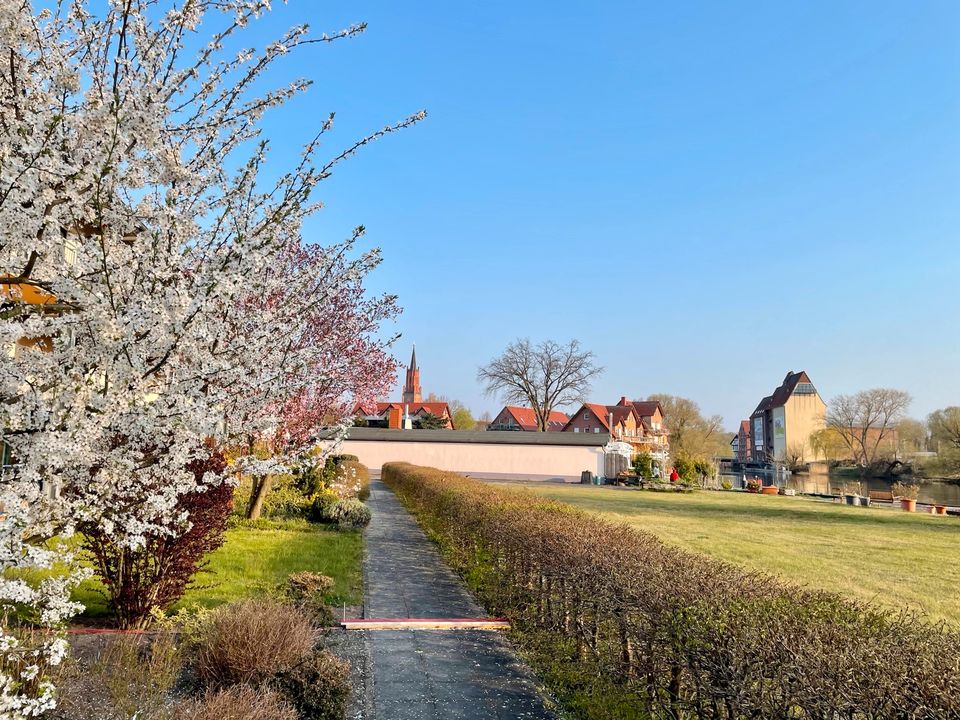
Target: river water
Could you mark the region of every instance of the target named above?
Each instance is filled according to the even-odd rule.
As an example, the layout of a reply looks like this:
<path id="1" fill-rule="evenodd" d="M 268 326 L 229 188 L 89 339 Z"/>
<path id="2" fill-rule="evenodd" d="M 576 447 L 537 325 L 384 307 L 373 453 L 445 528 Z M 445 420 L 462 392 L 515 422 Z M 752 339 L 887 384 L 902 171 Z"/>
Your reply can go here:
<path id="1" fill-rule="evenodd" d="M 735 488 L 744 488 L 747 480 L 758 479 L 764 484 L 795 489 L 798 493 L 833 494 L 834 489 L 843 488 L 845 482 L 855 485 L 855 479 L 844 477 L 831 477 L 823 472 L 783 475 L 770 472 L 749 471 L 745 474 L 722 474 L 722 479 L 730 480 Z M 960 507 L 960 485 L 939 481 L 926 481 L 921 484 L 918 499 L 920 503 L 945 505 L 953 507 Z M 878 478 L 870 478 L 861 484 L 861 494 L 866 495 L 868 491 L 890 491 L 892 481 Z"/>

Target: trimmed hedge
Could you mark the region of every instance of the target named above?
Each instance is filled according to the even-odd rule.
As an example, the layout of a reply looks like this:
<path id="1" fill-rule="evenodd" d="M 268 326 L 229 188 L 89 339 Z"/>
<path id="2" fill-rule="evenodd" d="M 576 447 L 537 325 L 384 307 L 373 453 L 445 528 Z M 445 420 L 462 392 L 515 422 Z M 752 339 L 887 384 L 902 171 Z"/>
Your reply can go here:
<path id="1" fill-rule="evenodd" d="M 927 623 L 908 613 L 896 613 L 827 593 L 786 584 L 775 578 L 668 546 L 653 536 L 524 492 L 492 486 L 451 473 L 393 462 L 383 467 L 383 478 L 440 544 L 448 560 L 467 580 L 490 612 L 510 618 L 518 643 L 559 695 L 582 717 L 629 717 L 641 712 L 657 718 L 695 718 L 733 720 L 743 718 L 827 719 L 844 718 L 960 718 L 960 634 L 946 626 Z"/>

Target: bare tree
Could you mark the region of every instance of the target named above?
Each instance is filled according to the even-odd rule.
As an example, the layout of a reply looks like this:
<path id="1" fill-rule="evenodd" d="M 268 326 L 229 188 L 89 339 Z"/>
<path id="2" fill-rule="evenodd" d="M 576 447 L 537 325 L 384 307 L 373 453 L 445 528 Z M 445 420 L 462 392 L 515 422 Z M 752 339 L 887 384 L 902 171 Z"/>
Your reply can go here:
<path id="1" fill-rule="evenodd" d="M 722 417 L 717 415 L 704 417 L 698 404 L 694 401 L 683 397 L 661 393 L 649 395 L 648 400 L 659 402 L 663 410 L 665 427 L 669 433 L 671 452 L 674 456 L 684 455 L 694 458 L 705 458 L 721 454 L 728 449 L 727 435 L 723 430 Z"/>
<path id="2" fill-rule="evenodd" d="M 896 444 L 892 442 L 898 424 L 903 419 L 912 399 L 908 392 L 887 388 L 878 388 L 859 392 L 853 395 L 840 395 L 832 399 L 828 406 L 825 420 L 827 427 L 836 431 L 853 456 L 854 461 L 864 469 L 870 467 L 881 455 L 885 441 L 888 446 Z"/>
<path id="3" fill-rule="evenodd" d="M 538 432 L 546 431 L 550 414 L 555 408 L 581 401 L 589 390 L 593 379 L 603 372 L 603 368 L 596 365 L 594 353 L 580 349 L 579 341 L 572 340 L 564 346 L 550 339 L 535 346 L 527 339 L 520 339 L 510 344 L 503 353 L 478 370 L 477 379 L 484 384 L 487 395 L 499 395 L 507 402 L 516 402 L 531 406 L 536 414 Z"/>
<path id="4" fill-rule="evenodd" d="M 960 449 L 960 407 L 952 406 L 934 411 L 928 417 L 927 422 L 931 439 L 939 446 L 944 445 L 948 448 Z"/>
<path id="5" fill-rule="evenodd" d="M 927 426 L 925 422 L 911 418 L 905 418 L 897 425 L 897 437 L 899 450 L 904 453 L 918 453 L 927 450 L 929 434 Z"/>

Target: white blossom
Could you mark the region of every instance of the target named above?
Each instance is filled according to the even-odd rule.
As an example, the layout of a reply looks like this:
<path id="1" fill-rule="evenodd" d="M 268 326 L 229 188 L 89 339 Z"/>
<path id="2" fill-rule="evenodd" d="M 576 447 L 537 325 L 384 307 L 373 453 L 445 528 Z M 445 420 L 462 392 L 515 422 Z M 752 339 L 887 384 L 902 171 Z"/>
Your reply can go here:
<path id="1" fill-rule="evenodd" d="M 350 402 L 375 388 L 374 377 L 390 378 L 378 327 L 396 312 L 393 297 L 367 298 L 361 281 L 381 261 L 379 251 L 358 252 L 361 228 L 345 241 L 320 248 L 301 240 L 302 221 L 321 207 L 311 191 L 341 161 L 377 137 L 421 119 L 419 114 L 367 137 L 325 163 L 316 162 L 320 136 L 331 128 L 322 119 L 299 164 L 270 182 L 260 173 L 269 153 L 258 122 L 310 85 L 302 80 L 262 92 L 264 70 L 309 41 L 304 27 L 295 28 L 263 49 L 227 53 L 228 38 L 270 8 L 264 0 L 204 0 L 175 6 L 158 0 L 113 1 L 106 10 L 90 0 L 68 0 L 55 12 L 33 13 L 28 3 L 0 2 L 0 266 L 0 431 L 17 462 L 3 471 L 0 498 L 0 603 L 30 607 L 44 625 L 57 628 L 79 609 L 69 592 L 83 577 L 63 542 L 78 528 L 95 525 L 131 548 L 141 545 L 149 535 L 183 528 L 176 501 L 183 494 L 226 481 L 209 472 L 198 481 L 187 465 L 208 455 L 208 443 L 233 448 L 269 436 L 273 457 L 240 459 L 256 472 L 277 472 L 308 450 L 321 426 L 344 424 Z M 30 662 L 6 622 L 0 628 L 0 718 L 34 717 L 54 705 L 54 691 L 43 670 L 62 661 L 67 645 L 58 637 L 33 648 L 41 655 Z M 21 568 L 70 568 L 35 585 L 20 578 Z M 356 25 L 324 39 L 344 38 L 364 29 Z M 210 34 L 206 44 L 192 36 L 200 29 Z"/>

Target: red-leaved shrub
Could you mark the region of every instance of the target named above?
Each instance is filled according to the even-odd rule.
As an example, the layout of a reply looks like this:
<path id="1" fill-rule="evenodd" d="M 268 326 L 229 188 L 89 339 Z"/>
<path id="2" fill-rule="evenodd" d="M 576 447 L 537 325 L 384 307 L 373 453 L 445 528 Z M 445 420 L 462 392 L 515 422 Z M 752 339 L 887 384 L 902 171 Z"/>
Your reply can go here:
<path id="1" fill-rule="evenodd" d="M 174 517 L 186 512 L 186 522 L 168 534 L 150 534 L 143 546 L 135 550 L 125 547 L 116 536 L 105 532 L 99 525 L 91 524 L 82 528 L 85 548 L 93 558 L 95 572 L 105 586 L 110 607 L 121 628 L 140 628 L 149 624 L 152 609 L 167 609 L 179 600 L 190 585 L 192 579 L 205 565 L 205 556 L 222 545 L 228 517 L 232 508 L 233 486 L 222 484 L 181 496 Z M 221 473 L 227 465 L 223 453 L 215 449 L 206 459 L 194 461 L 187 467 L 199 480 L 207 472 Z"/>

